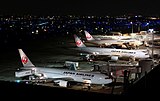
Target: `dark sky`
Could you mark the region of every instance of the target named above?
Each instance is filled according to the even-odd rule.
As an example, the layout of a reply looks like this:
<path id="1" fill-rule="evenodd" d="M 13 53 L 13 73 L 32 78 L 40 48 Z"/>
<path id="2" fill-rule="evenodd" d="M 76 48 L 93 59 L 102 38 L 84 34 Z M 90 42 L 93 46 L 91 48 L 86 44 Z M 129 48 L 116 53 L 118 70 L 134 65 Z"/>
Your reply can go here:
<path id="1" fill-rule="evenodd" d="M 158 1 L 150 0 L 146 1 L 148 0 L 51 0 L 43 0 L 36 1 L 32 0 L 32 1 L 23 0 L 19 1 L 15 0 L 11 0 L 9 1 L 5 0 L 4 2 L 0 4 L 0 13 L 3 14 L 25 14 L 44 15 L 64 15 L 68 14 L 85 15 L 114 15 L 133 14 L 152 15 L 160 15 L 160 5 Z"/>

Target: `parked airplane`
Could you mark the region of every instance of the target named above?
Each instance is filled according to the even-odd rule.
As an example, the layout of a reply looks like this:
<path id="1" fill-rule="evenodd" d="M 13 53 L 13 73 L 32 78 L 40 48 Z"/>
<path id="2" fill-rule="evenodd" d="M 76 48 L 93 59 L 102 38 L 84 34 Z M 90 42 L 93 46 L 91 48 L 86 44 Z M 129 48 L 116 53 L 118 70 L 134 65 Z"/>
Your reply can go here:
<path id="1" fill-rule="evenodd" d="M 117 40 L 118 39 L 122 39 L 131 38 L 131 36 L 124 36 L 120 33 L 117 32 L 116 34 L 108 35 L 97 35 L 89 36 L 91 35 L 88 31 L 84 30 L 84 33 L 87 35 L 88 39 L 92 40 L 93 39 L 89 37 L 94 37 L 94 39 L 99 40 L 100 40 L 113 39 L 111 40 L 116 39 Z"/>
<path id="2" fill-rule="evenodd" d="M 60 85 L 58 86 L 63 86 L 67 87 L 68 83 L 71 81 L 73 82 L 86 83 L 86 81 L 87 81 L 92 84 L 98 84 L 102 85 L 111 83 L 112 81 L 112 79 L 108 76 L 105 74 L 92 72 L 73 70 L 62 69 L 52 68 L 42 67 L 38 67 L 32 64 L 32 62 L 30 60 L 22 50 L 23 49 L 18 49 L 19 53 L 20 53 L 21 61 L 23 65 L 22 70 L 28 70 L 30 70 L 26 72 L 30 75 L 27 75 L 27 77 L 28 77 L 32 80 L 48 80 L 46 79 L 53 80 L 56 84 L 56 82 Z M 17 72 L 15 73 L 16 77 L 18 77 L 25 78 L 26 76 L 26 75 L 17 75 L 21 73 L 22 74 L 23 71 L 21 72 Z"/>
<path id="3" fill-rule="evenodd" d="M 89 56 L 95 55 L 93 56 L 105 55 L 111 57 L 111 59 L 116 60 L 118 60 L 119 57 L 134 57 L 138 59 L 148 58 L 150 57 L 148 53 L 148 50 L 142 49 L 135 50 L 121 49 L 108 48 L 92 47 L 86 47 L 83 42 L 79 39 L 77 35 L 74 34 L 74 38 L 76 43 L 77 48 L 74 49 L 81 51 L 82 52 L 84 52 L 90 54 Z"/>
<path id="4" fill-rule="evenodd" d="M 142 43 L 144 42 L 134 39 L 130 38 L 126 38 L 128 37 L 122 39 L 121 36 L 118 36 L 117 39 L 108 39 L 104 40 L 98 39 L 98 40 L 94 38 L 91 34 L 86 31 L 84 31 L 85 33 L 85 37 L 86 35 L 87 42 L 95 44 L 102 46 L 104 45 L 107 46 L 114 44 L 121 45 L 123 45 L 127 43 L 129 45 L 133 45 L 131 46 L 137 47 L 144 44 Z M 112 37 L 114 37 L 113 35 Z"/>

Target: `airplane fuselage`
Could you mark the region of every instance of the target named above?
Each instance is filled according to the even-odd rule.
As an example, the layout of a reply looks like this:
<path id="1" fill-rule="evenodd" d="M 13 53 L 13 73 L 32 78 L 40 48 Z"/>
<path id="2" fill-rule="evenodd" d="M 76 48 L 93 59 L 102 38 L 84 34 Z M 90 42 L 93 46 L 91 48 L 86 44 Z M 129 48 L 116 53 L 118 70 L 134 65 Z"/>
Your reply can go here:
<path id="1" fill-rule="evenodd" d="M 47 78 L 49 78 L 54 80 L 55 79 L 62 79 L 62 80 L 66 79 L 68 81 L 83 82 L 85 80 L 90 80 L 92 84 L 107 84 L 112 82 L 112 78 L 111 80 L 107 75 L 100 73 L 95 73 L 87 72 L 75 71 L 63 69 L 47 68 L 43 67 L 45 68 L 41 67 L 35 67 L 34 69 L 36 74 L 37 73 L 42 74 Z"/>
<path id="2" fill-rule="evenodd" d="M 118 40 L 113 39 L 109 39 L 107 40 L 93 40 L 87 41 L 87 42 L 99 45 L 106 45 L 117 44 L 121 45 L 125 43 L 129 43 L 129 45 L 133 45 L 132 44 L 136 46 L 139 46 L 143 44 L 141 41 L 134 39 L 120 39 L 122 40 L 116 39 Z"/>
<path id="3" fill-rule="evenodd" d="M 135 50 L 121 49 L 116 49 L 106 48 L 92 47 L 80 47 L 82 48 L 77 48 L 75 49 L 83 52 L 85 52 L 95 55 L 103 55 L 112 56 L 125 57 L 129 57 L 134 56 L 136 58 L 149 58 L 150 57 L 147 50 Z"/>

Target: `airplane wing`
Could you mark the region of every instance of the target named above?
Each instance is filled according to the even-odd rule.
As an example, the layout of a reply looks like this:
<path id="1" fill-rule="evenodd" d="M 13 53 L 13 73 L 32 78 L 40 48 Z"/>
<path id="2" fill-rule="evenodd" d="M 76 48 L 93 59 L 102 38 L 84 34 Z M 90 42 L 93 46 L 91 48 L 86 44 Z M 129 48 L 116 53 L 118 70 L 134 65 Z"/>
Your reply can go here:
<path id="1" fill-rule="evenodd" d="M 62 76 L 58 76 L 58 78 L 56 77 L 50 78 L 46 78 L 46 79 L 55 81 L 56 80 L 62 80 L 69 81 L 73 81 L 75 80 L 71 77 Z"/>
<path id="2" fill-rule="evenodd" d="M 20 83 L 31 84 L 37 84 L 35 85 L 42 83 L 54 83 L 52 84 L 56 86 L 57 84 L 57 86 L 66 87 L 68 86 L 68 81 L 72 81 L 77 82 L 75 81 L 74 80 L 74 79 L 70 77 L 66 77 L 62 76 L 60 78 L 60 75 L 57 79 L 56 77 L 54 78 L 41 78 L 27 79 L 20 79 L 14 81 L 18 83 L 22 82 Z"/>
<path id="3" fill-rule="evenodd" d="M 75 81 L 73 79 L 68 77 L 69 78 L 66 77 L 64 78 L 57 78 L 53 79 L 55 78 L 51 78 L 37 79 L 33 79 L 29 80 L 25 79 L 18 79 L 14 81 L 16 82 L 33 82 L 31 83 L 38 82 L 51 82 L 59 80 L 70 81 Z"/>

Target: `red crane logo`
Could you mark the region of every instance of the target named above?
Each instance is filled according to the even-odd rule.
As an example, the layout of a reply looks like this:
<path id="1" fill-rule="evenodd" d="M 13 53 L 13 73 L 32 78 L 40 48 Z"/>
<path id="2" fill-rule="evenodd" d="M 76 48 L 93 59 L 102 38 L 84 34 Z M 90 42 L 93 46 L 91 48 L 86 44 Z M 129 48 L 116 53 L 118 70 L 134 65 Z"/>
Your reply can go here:
<path id="1" fill-rule="evenodd" d="M 86 38 L 89 39 L 91 39 L 91 35 L 87 34 Z"/>
<path id="2" fill-rule="evenodd" d="M 28 62 L 28 58 L 25 56 L 23 56 L 22 59 L 22 63 L 25 64 Z"/>
<path id="3" fill-rule="evenodd" d="M 79 39 L 76 43 L 77 46 L 80 46 L 81 45 L 81 41 Z"/>

